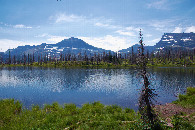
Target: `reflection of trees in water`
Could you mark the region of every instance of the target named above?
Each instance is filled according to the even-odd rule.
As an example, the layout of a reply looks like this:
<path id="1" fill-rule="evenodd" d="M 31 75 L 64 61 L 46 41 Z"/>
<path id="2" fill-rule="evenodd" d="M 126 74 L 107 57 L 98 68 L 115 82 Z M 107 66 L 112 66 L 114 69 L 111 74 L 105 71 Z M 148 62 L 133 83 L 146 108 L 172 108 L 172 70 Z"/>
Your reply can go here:
<path id="1" fill-rule="evenodd" d="M 195 72 L 193 68 L 153 68 L 148 70 L 152 78 L 156 80 L 155 81 L 153 84 L 155 84 L 156 88 L 154 89 L 161 90 L 162 90 L 169 94 L 175 94 L 175 96 L 179 93 L 184 93 L 187 87 L 195 85 L 194 76 L 195 78 Z M 153 81 L 155 80 L 150 80 Z"/>

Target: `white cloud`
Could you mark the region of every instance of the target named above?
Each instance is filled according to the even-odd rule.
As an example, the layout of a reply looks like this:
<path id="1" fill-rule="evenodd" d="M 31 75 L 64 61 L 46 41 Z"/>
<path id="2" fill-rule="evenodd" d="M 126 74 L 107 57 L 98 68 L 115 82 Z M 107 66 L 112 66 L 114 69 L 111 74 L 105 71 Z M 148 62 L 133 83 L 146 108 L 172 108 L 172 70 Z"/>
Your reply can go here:
<path id="1" fill-rule="evenodd" d="M 69 37 L 62 36 L 58 36 L 52 35 L 46 33 L 42 33 L 44 34 L 41 34 L 34 37 L 40 38 L 44 38 L 46 40 L 44 41 L 50 44 L 54 44 L 59 42 L 65 39 L 68 39 Z"/>
<path id="2" fill-rule="evenodd" d="M 174 31 L 171 33 L 182 33 L 182 30 L 184 30 L 180 27 L 175 27 Z"/>
<path id="3" fill-rule="evenodd" d="M 140 28 L 138 28 L 131 26 L 127 27 L 123 27 L 118 25 L 113 25 L 109 23 L 110 21 L 112 20 L 108 20 L 109 22 L 105 23 L 98 22 L 94 24 L 95 26 L 111 29 L 118 29 L 117 32 L 117 33 L 121 33 L 123 35 L 122 33 L 125 32 L 124 36 L 125 35 L 127 34 L 130 35 L 127 33 L 125 33 L 130 31 L 139 32 L 140 30 Z M 121 31 L 124 30 L 126 31 Z M 143 29 L 142 30 L 143 32 Z"/>
<path id="4" fill-rule="evenodd" d="M 1 25 L 8 27 L 13 26 L 11 25 L 6 23 L 0 22 Z"/>
<path id="5" fill-rule="evenodd" d="M 74 14 L 68 15 L 65 13 L 61 13 L 57 14 L 55 16 L 51 16 L 50 19 L 51 20 L 55 20 L 56 23 L 71 22 L 79 22 L 86 19 L 85 17 L 76 15 Z"/>
<path id="6" fill-rule="evenodd" d="M 192 27 L 187 27 L 185 31 L 186 33 L 195 32 L 195 26 L 190 26 Z"/>
<path id="7" fill-rule="evenodd" d="M 122 30 L 118 30 L 115 32 L 121 35 L 124 35 L 133 37 L 137 36 L 134 34 L 138 34 L 140 30 L 141 29 L 143 32 L 143 29 L 139 28 L 134 27 L 132 26 L 128 26 L 130 27 L 126 27 Z"/>
<path id="8" fill-rule="evenodd" d="M 113 31 L 110 33 L 117 33 L 121 35 L 128 36 L 136 36 L 135 33 L 137 34 L 139 32 L 140 28 L 137 28 L 132 26 L 128 27 L 124 27 L 120 25 L 115 25 L 112 23 L 116 23 L 111 19 L 107 19 L 103 17 L 95 18 L 88 17 L 84 16 L 80 16 L 73 14 L 69 15 L 65 13 L 62 13 L 58 14 L 54 15 L 56 16 L 52 16 L 51 15 L 50 20 L 55 20 L 55 23 L 72 22 L 71 23 L 78 21 L 77 22 L 85 22 L 86 26 L 90 26 L 92 25 L 96 27 L 100 27 L 104 29 L 110 29 Z M 78 26 L 79 26 L 78 23 L 76 23 L 77 25 Z M 109 34 L 104 34 L 107 35 Z"/>
<path id="9" fill-rule="evenodd" d="M 154 27 L 155 30 L 160 31 L 164 33 L 166 32 L 170 32 L 174 30 L 172 30 L 175 24 L 176 23 L 178 23 L 176 22 L 180 20 L 176 18 L 173 19 L 169 19 L 159 20 L 152 20 L 148 22 L 146 22 L 147 25 L 153 27 Z"/>
<path id="10" fill-rule="evenodd" d="M 130 41 L 128 39 L 116 36 L 108 35 L 107 35 L 103 37 L 77 37 L 83 40 L 89 44 L 99 48 L 107 49 L 108 50 L 117 51 L 121 49 L 125 49 L 135 44 L 131 43 L 130 45 Z"/>
<path id="11" fill-rule="evenodd" d="M 166 32 L 167 30 L 166 26 L 167 27 L 169 27 L 169 24 L 173 22 L 172 21 L 166 20 L 153 20 L 149 23 L 149 27 L 150 26 L 155 28 L 155 30 L 163 32 Z"/>
<path id="12" fill-rule="evenodd" d="M 104 27 L 109 27 L 109 25 L 108 24 L 104 24 L 97 22 L 99 23 L 95 23 L 95 26 Z"/>
<path id="13" fill-rule="evenodd" d="M 147 34 L 143 36 L 147 37 L 152 37 L 152 35 L 150 34 Z"/>
<path id="14" fill-rule="evenodd" d="M 170 3 L 169 4 L 167 0 L 157 0 L 159 1 L 155 1 L 148 4 L 147 5 L 148 8 L 153 8 L 158 9 L 165 10 L 169 9 L 168 6 Z"/>
<path id="15" fill-rule="evenodd" d="M 19 25 L 15 25 L 14 28 L 24 28 L 24 25 L 20 24 Z"/>
<path id="16" fill-rule="evenodd" d="M 151 22 L 150 26 L 160 29 L 165 27 L 165 26 L 164 22 L 160 21 L 162 22 L 155 21 L 157 22 Z"/>
<path id="17" fill-rule="evenodd" d="M 149 45 L 152 46 L 150 45 L 154 45 L 161 40 L 159 39 L 161 38 L 155 38 L 157 39 L 150 40 L 145 42 L 145 44 Z"/>
<path id="18" fill-rule="evenodd" d="M 39 43 L 27 42 L 15 40 L 5 39 L 0 39 L 0 46 L 1 44 L 0 48 L 0 52 L 4 52 L 8 50 L 9 49 L 17 48 L 18 46 L 29 45 L 38 45 L 42 42 Z"/>
<path id="19" fill-rule="evenodd" d="M 143 32 L 143 29 L 142 28 L 136 28 L 131 26 L 124 28 L 128 31 L 134 31 L 139 32 L 140 30 L 141 29 Z"/>
<path id="20" fill-rule="evenodd" d="M 132 36 L 130 37 L 137 36 L 132 32 L 120 30 L 118 30 L 115 32 L 121 35 Z"/>
<path id="21" fill-rule="evenodd" d="M 119 26 L 109 24 L 105 24 L 98 22 L 94 24 L 96 26 L 106 28 L 115 29 L 122 28 Z"/>
<path id="22" fill-rule="evenodd" d="M 34 37 L 42 38 L 50 35 L 46 34 L 48 33 L 44 33 L 36 36 Z"/>
<path id="23" fill-rule="evenodd" d="M 64 23 L 71 22 L 71 23 L 75 22 L 73 23 L 78 22 L 84 22 L 88 24 L 90 24 L 96 26 L 103 27 L 114 28 L 118 28 L 118 26 L 113 25 L 109 24 L 113 22 L 113 20 L 112 19 L 108 19 L 103 17 L 99 17 L 85 16 L 74 14 L 68 14 L 65 12 L 63 13 L 56 13 L 56 14 L 49 17 L 49 20 L 51 20 L 55 22 L 56 23 Z"/>
<path id="24" fill-rule="evenodd" d="M 70 37 L 67 37 L 63 36 L 65 37 L 61 36 L 56 36 L 48 35 L 51 37 L 47 39 L 47 42 L 50 43 L 54 44 L 59 42 L 65 39 L 68 39 Z"/>
<path id="25" fill-rule="evenodd" d="M 24 24 L 19 24 L 12 26 L 15 28 L 24 28 L 31 29 L 33 27 L 22 25 Z"/>

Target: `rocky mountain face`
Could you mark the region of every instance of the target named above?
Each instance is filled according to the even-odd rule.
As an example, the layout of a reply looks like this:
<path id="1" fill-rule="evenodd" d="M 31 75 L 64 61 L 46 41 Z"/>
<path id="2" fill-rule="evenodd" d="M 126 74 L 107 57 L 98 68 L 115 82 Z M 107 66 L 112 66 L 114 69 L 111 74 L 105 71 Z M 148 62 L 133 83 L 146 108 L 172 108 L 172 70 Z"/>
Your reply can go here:
<path id="1" fill-rule="evenodd" d="M 190 49 L 195 49 L 195 33 L 191 32 L 192 33 L 164 33 L 164 35 L 162 35 L 162 37 L 160 41 L 153 46 L 145 46 L 145 52 L 147 52 L 147 51 L 151 53 L 151 52 L 155 52 L 161 50 L 173 48 L 171 49 L 177 49 L 179 48 L 183 50 Z M 137 44 L 136 44 L 134 45 L 133 46 L 126 49 L 125 49 L 118 51 L 122 53 L 127 53 L 132 52 L 132 47 L 135 53 L 138 49 L 139 45 Z"/>
<path id="2" fill-rule="evenodd" d="M 169 47 L 184 47 L 188 49 L 192 49 L 195 48 L 195 33 L 191 33 L 193 32 L 189 33 L 165 33 L 162 37 L 161 39 L 155 46 L 156 49 L 160 49 L 164 48 L 168 46 Z"/>

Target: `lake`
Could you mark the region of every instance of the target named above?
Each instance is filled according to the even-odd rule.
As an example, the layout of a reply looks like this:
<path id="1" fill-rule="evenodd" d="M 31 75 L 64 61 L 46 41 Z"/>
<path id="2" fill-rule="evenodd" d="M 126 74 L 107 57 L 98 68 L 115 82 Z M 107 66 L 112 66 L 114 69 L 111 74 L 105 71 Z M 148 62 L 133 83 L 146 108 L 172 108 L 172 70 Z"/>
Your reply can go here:
<path id="1" fill-rule="evenodd" d="M 99 101 L 106 105 L 113 105 L 115 104 L 124 107 L 128 107 L 137 110 L 138 106 L 138 100 L 141 89 L 143 85 L 143 80 L 139 76 L 139 72 L 136 68 L 124 69 L 72 69 L 50 68 L 26 67 L 13 67 L 11 68 L 0 68 L 0 99 L 13 98 L 22 102 L 24 107 L 29 108 L 33 104 L 43 106 L 43 104 L 50 104 L 54 102 L 57 102 L 61 104 L 68 103 L 73 103 L 80 107 L 85 103 L 90 103 L 95 101 Z M 147 69 L 147 70 L 151 85 L 151 87 L 155 89 L 158 96 L 156 99 L 156 104 L 162 104 L 169 103 L 177 99 L 177 95 L 180 93 L 183 94 L 188 86 L 195 86 L 195 68 L 173 67 L 164 67 L 158 68 L 156 67 Z"/>

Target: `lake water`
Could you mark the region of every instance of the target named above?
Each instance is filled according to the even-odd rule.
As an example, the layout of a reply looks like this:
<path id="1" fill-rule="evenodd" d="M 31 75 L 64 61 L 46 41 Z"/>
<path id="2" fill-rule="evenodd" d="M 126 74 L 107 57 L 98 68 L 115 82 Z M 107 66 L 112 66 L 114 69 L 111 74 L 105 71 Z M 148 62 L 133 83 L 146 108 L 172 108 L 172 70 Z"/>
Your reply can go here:
<path id="1" fill-rule="evenodd" d="M 0 99 L 13 98 L 18 100 L 22 102 L 24 107 L 28 108 L 32 104 L 36 104 L 42 106 L 45 104 L 50 104 L 54 102 L 57 102 L 61 104 L 68 103 L 73 103 L 80 107 L 85 103 L 90 103 L 95 101 L 99 101 L 106 105 L 111 105 L 115 104 L 124 107 L 128 107 L 137 110 L 138 106 L 138 101 L 140 90 L 143 86 L 143 82 L 141 78 L 139 78 L 138 70 L 134 68 L 128 69 L 71 69 L 49 68 L 34 68 L 15 67 L 11 68 L 0 68 Z M 150 68 L 147 70 L 151 85 L 151 87 L 155 89 L 159 97 L 156 99 L 158 104 L 162 104 L 171 102 L 177 99 L 178 93 L 184 93 L 187 87 L 191 86 L 195 86 L 195 68 L 165 68 Z"/>

